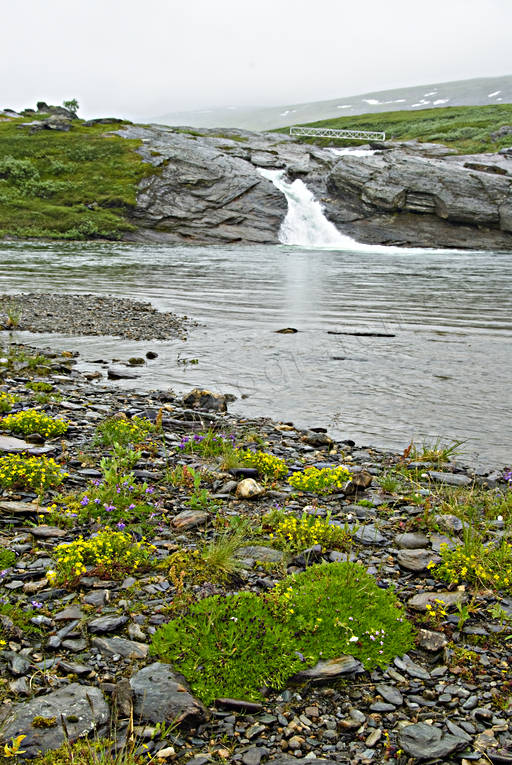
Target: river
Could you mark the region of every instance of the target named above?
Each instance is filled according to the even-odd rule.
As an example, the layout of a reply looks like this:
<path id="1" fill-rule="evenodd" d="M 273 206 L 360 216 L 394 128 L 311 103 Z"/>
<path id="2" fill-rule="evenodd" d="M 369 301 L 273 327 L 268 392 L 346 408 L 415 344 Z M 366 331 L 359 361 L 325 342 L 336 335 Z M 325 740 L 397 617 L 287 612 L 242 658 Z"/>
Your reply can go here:
<path id="1" fill-rule="evenodd" d="M 356 443 L 402 449 L 410 442 L 464 440 L 462 459 L 486 466 L 511 464 L 510 423 L 512 396 L 512 258 L 510 254 L 405 250 L 388 248 L 322 249 L 287 246 L 228 246 L 214 247 L 78 243 L 1 243 L 0 252 L 2 291 L 12 293 L 27 291 L 109 294 L 151 301 L 157 308 L 188 315 L 201 324 L 188 332 L 188 339 L 138 344 L 107 337 L 75 338 L 17 332 L 19 340 L 81 351 L 84 366 L 95 359 L 127 358 L 154 349 L 160 357 L 140 370 L 141 378 L 123 385 L 150 388 L 172 388 L 179 392 L 201 385 L 239 397 L 229 408 L 239 414 L 264 415 L 303 426 L 323 426 L 339 438 L 353 438 Z M 295 327 L 297 334 L 276 334 L 276 329 Z M 355 336 L 347 333 L 377 333 L 388 336 Z"/>

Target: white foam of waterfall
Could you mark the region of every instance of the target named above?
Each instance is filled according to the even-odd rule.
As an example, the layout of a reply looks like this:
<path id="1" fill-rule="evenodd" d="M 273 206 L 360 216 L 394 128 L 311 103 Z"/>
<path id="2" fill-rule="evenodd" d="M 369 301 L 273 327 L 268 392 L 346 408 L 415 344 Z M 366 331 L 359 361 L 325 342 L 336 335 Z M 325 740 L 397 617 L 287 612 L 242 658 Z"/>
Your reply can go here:
<path id="1" fill-rule="evenodd" d="M 334 154 L 338 156 L 370 156 L 376 153 L 376 150 L 368 149 L 364 149 L 345 147 L 347 148 L 331 148 L 330 151 Z"/>
<path id="2" fill-rule="evenodd" d="M 291 183 L 285 180 L 286 170 L 272 170 L 259 168 L 259 173 L 273 183 L 285 196 L 288 203 L 288 211 L 279 231 L 279 239 L 282 244 L 299 246 L 318 249 L 327 249 L 356 252 L 390 254 L 398 252 L 403 253 L 444 253 L 443 249 L 410 247 L 406 248 L 384 245 L 374 245 L 361 243 L 347 235 L 342 234 L 324 215 L 320 202 L 316 200 L 313 194 L 299 178 Z M 452 249 L 452 253 L 461 252 Z"/>
<path id="3" fill-rule="evenodd" d="M 321 204 L 316 200 L 313 194 L 299 178 L 291 183 L 285 180 L 285 171 L 260 169 L 260 173 L 274 184 L 286 197 L 288 204 L 288 211 L 279 233 L 280 241 L 284 244 L 311 247 L 328 247 L 345 250 L 356 249 L 363 247 L 354 240 L 338 231 L 333 223 L 327 220 L 322 210 Z"/>

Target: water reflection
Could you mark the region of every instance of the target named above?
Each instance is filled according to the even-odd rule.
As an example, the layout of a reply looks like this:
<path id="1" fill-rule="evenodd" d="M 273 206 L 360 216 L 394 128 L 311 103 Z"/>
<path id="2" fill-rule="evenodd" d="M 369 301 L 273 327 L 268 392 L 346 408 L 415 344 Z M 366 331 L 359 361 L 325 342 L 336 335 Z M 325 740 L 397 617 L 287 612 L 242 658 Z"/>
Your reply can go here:
<path id="1" fill-rule="evenodd" d="M 0 247 L 0 271 L 4 292 L 39 290 L 108 294 L 151 300 L 158 308 L 192 316 L 204 323 L 183 342 L 131 344 L 110 338 L 80 338 L 39 337 L 39 341 L 80 348 L 85 359 L 123 357 L 143 354 L 150 345 L 158 350 L 159 359 L 141 370 L 141 378 L 131 385 L 183 389 L 204 384 L 250 397 L 232 405 L 240 413 L 263 414 L 305 425 L 325 425 L 342 437 L 403 449 L 412 436 L 468 439 L 468 452 L 491 462 L 510 463 L 510 443 L 506 425 L 511 401 L 512 263 L 510 255 L 483 253 L 411 252 L 379 253 L 308 251 L 284 247 L 177 247 L 110 244 L 14 244 Z M 374 331 L 396 335 L 391 338 L 328 334 L 328 332 Z M 278 335 L 274 331 L 285 326 L 298 327 L 297 335 Z M 200 358 L 197 367 L 176 362 L 183 359 Z"/>

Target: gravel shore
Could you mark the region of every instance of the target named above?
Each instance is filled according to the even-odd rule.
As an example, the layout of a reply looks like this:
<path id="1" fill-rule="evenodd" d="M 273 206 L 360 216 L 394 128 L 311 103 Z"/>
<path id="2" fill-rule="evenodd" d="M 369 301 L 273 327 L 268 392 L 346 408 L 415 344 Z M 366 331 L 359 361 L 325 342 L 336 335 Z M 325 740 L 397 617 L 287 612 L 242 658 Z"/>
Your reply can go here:
<path id="1" fill-rule="evenodd" d="M 211 396 L 206 411 L 165 392 L 124 391 L 104 382 L 93 383 L 75 369 L 75 358 L 49 350 L 35 363 L 36 350 L 17 346 L 0 363 L 0 390 L 16 396 L 12 412 L 34 407 L 69 423 L 66 436 L 14 446 L 10 435 L 0 436 L 0 457 L 15 450 L 54 457 L 68 472 L 58 494 L 87 492 L 101 476 L 100 460 L 112 450 L 92 443 L 98 425 L 111 415 L 161 422 L 161 434 L 142 446 L 133 472 L 136 483 L 149 485 L 154 510 L 149 534 L 158 561 L 179 550 L 193 551 L 216 537 L 234 515 L 248 519 L 256 537 L 238 552 L 242 564 L 235 578 L 223 584 L 207 582 L 190 583 L 194 599 L 244 590 L 259 593 L 270 591 L 282 575 L 348 557 L 360 563 L 384 589 L 394 588 L 416 629 L 414 648 L 386 668 L 364 671 L 355 661 L 331 680 L 314 673 L 307 684 L 268 692 L 260 704 L 226 700 L 206 709 L 180 686 L 182 679 L 148 653 L 154 631 L 170 619 L 169 607 L 177 596 L 176 580 L 158 568 L 113 581 L 89 572 L 71 589 L 49 585 L 44 573 L 53 566 L 56 545 L 98 532 L 97 522 L 57 523 L 49 506 L 62 503 L 55 491 L 47 491 L 40 505 L 34 492 L 14 488 L 0 492 L 0 547 L 14 551 L 17 559 L 0 573 L 0 602 L 28 615 L 32 633 L 17 626 L 16 617 L 0 609 L 0 687 L 2 738 L 26 735 L 23 748 L 30 754 L 60 746 L 62 734 L 59 724 L 34 725 L 37 715 L 53 718 L 77 709 L 73 734 L 107 733 L 114 718 L 118 742 L 126 738 L 133 709 L 137 742 L 158 760 L 199 765 L 219 762 L 285 765 L 339 762 L 353 765 L 377 763 L 512 763 L 510 663 L 512 592 L 443 582 L 433 575 L 442 545 L 460 546 L 466 524 L 445 510 L 446 490 L 472 487 L 490 498 L 509 489 L 501 466 L 492 474 L 479 474 L 466 465 L 413 460 L 404 455 L 332 440 L 325 431 L 296 429 L 292 424 L 232 416 Z M 285 460 L 288 467 L 349 465 L 354 484 L 327 496 L 293 492 L 285 479 L 263 484 L 251 499 L 239 496 L 240 475 L 179 447 L 183 439 L 211 428 L 229 435 L 244 449 L 258 440 L 261 448 Z M 277 505 L 293 515 L 312 514 L 349 528 L 353 541 L 349 554 L 318 546 L 288 556 L 257 532 L 263 515 Z M 199 472 L 216 510 L 190 510 L 190 488 L 169 483 L 168 472 L 180 465 Z M 416 502 L 401 485 L 386 485 L 383 479 L 405 466 L 416 479 Z M 489 525 L 489 540 L 496 542 L 507 532 L 504 519 Z M 171 706 L 178 695 L 186 724 L 175 726 Z M 90 305 L 100 315 L 101 299 L 83 295 L 84 318 Z M 52 387 L 45 398 L 30 385 L 35 381 Z M 427 609 L 436 599 L 445 605 L 433 619 Z M 22 296 L 30 307 L 35 321 L 38 302 L 34 296 Z M 154 727 L 163 715 L 169 729 Z M 460 608 L 471 604 L 464 620 Z"/>
<path id="2" fill-rule="evenodd" d="M 18 295 L 0 295 L 0 324 L 9 329 L 9 314 L 14 317 L 17 329 L 43 333 L 52 332 L 67 335 L 109 335 L 139 341 L 155 339 L 161 340 L 183 337 L 193 323 L 185 317 L 181 317 L 169 312 L 160 312 L 149 303 L 118 297 L 108 297 L 85 294 L 70 295 L 66 294 L 26 293 Z"/>

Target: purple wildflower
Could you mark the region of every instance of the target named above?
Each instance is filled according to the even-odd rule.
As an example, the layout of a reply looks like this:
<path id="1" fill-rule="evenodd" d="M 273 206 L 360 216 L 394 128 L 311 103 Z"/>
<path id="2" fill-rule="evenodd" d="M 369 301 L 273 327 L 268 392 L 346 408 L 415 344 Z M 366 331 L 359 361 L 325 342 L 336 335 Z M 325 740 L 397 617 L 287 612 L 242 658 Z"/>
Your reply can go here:
<path id="1" fill-rule="evenodd" d="M 33 607 L 38 609 L 42 607 L 43 604 L 34 600 L 35 601 L 31 601 L 31 604 Z"/>
<path id="2" fill-rule="evenodd" d="M 107 512 L 111 512 L 117 508 L 114 507 L 116 506 L 111 504 L 107 505 L 106 502 L 104 505 L 105 509 Z"/>
<path id="3" fill-rule="evenodd" d="M 128 510 L 132 510 L 135 509 L 136 505 L 132 503 L 128 506 Z"/>
<path id="4" fill-rule="evenodd" d="M 117 528 L 121 530 L 125 528 L 125 523 L 124 523 L 121 521 L 120 520 L 117 524 Z"/>
<path id="5" fill-rule="evenodd" d="M 98 498 L 97 497 L 94 501 L 95 504 L 97 505 L 101 503 L 101 500 Z"/>
<path id="6" fill-rule="evenodd" d="M 154 488 L 152 487 L 147 487 L 145 491 L 146 494 L 152 494 L 154 492 Z"/>
<path id="7" fill-rule="evenodd" d="M 85 506 L 89 504 L 89 498 L 86 496 L 84 496 L 81 501 L 80 504 L 83 506 Z"/>

